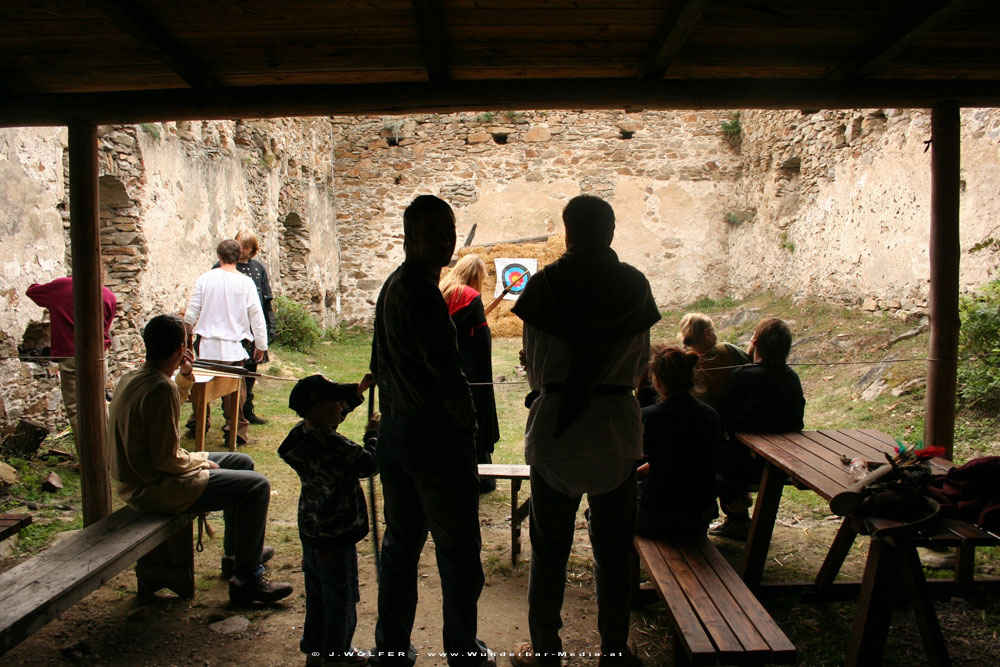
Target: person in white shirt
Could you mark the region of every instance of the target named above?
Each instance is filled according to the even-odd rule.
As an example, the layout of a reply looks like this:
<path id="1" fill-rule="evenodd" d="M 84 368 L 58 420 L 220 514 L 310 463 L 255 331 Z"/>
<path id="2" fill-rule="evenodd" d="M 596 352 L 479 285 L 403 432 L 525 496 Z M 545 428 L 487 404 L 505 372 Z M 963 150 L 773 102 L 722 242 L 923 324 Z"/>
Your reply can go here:
<path id="1" fill-rule="evenodd" d="M 251 279 L 239 272 L 236 267 L 241 251 L 238 241 L 228 239 L 218 244 L 217 251 L 220 266 L 201 275 L 198 279 L 184 318 L 186 324 L 193 327 L 194 334 L 200 337 L 198 352 L 199 358 L 205 361 L 240 366 L 249 357 L 241 341 L 250 340 L 254 345 L 253 359 L 259 363 L 268 347 L 265 319 L 256 287 Z M 249 423 L 244 416 L 242 401 L 246 390 L 241 392 L 240 405 L 234 405 L 235 397 L 231 394 L 223 398 L 224 425 L 222 432 L 226 433 L 232 409 L 238 410 L 237 444 L 246 444 Z M 194 415 L 187 423 L 189 430 L 193 430 Z"/>

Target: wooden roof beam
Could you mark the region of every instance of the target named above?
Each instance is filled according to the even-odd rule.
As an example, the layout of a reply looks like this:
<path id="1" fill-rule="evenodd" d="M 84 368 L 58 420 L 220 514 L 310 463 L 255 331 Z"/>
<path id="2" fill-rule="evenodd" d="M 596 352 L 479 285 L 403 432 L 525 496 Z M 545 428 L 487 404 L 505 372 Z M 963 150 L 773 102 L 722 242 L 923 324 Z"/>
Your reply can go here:
<path id="1" fill-rule="evenodd" d="M 443 16 L 440 0 L 411 0 L 420 37 L 421 47 L 429 80 L 433 82 L 440 82 L 447 81 L 450 77 L 447 55 Z"/>
<path id="2" fill-rule="evenodd" d="M 192 88 L 205 89 L 219 87 L 219 83 L 206 69 L 203 64 L 175 43 L 172 37 L 142 8 L 142 4 L 129 0 L 96 0 L 95 4 L 120 27 L 129 33 L 154 54 Z"/>
<path id="3" fill-rule="evenodd" d="M 70 115 L 100 124 L 133 124 L 162 121 L 370 114 L 444 113 L 481 110 L 570 109 L 663 110 L 760 109 L 931 108 L 943 100 L 955 100 L 961 107 L 1000 107 L 1000 80 L 870 80 L 835 82 L 824 80 L 762 80 L 744 79 L 648 81 L 633 79 L 561 79 L 454 81 L 440 84 L 430 83 L 265 86 L 201 90 L 184 89 L 98 93 L 12 95 L 0 107 L 0 127 L 65 125 Z"/>
<path id="4" fill-rule="evenodd" d="M 968 0 L 931 0 L 908 11 L 887 30 L 865 48 L 861 49 L 852 60 L 833 71 L 828 78 L 833 80 L 863 79 L 885 65 L 899 54 L 913 42 L 951 17 L 966 4 Z"/>
<path id="5" fill-rule="evenodd" d="M 699 21 L 710 0 L 681 0 L 670 3 L 667 16 L 661 27 L 656 41 L 648 53 L 642 69 L 641 77 L 647 79 L 661 79 L 669 68 L 675 57 L 683 47 Z"/>

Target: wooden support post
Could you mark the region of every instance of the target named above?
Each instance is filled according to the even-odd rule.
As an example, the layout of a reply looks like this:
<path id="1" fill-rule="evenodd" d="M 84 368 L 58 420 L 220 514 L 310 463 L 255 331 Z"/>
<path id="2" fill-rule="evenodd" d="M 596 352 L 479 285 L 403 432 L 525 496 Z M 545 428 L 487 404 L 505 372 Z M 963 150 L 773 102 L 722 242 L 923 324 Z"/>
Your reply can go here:
<path id="1" fill-rule="evenodd" d="M 932 173 L 930 251 L 930 333 L 925 414 L 924 443 L 945 448 L 945 458 L 953 459 L 958 339 L 960 323 L 958 310 L 960 247 L 959 223 L 960 185 L 960 108 L 956 102 L 942 102 L 932 109 Z"/>
<path id="2" fill-rule="evenodd" d="M 84 526 L 89 525 L 111 513 L 110 481 L 104 438 L 106 423 L 103 316 L 99 216 L 97 132 L 95 124 L 85 121 L 73 121 L 69 125 L 70 233 L 74 299 L 74 337 L 77 380 L 78 428 L 76 447 L 79 455 Z"/>

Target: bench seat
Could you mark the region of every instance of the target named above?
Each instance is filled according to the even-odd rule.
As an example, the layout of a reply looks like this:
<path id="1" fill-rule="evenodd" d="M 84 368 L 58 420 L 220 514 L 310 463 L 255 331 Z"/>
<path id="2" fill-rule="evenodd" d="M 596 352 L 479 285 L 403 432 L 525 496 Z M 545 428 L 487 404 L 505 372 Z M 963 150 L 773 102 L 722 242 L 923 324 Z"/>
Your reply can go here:
<path id="1" fill-rule="evenodd" d="M 136 561 L 139 593 L 146 594 L 166 587 L 183 597 L 194 597 L 194 583 L 192 536 L 192 515 L 163 515 L 143 514 L 126 507 L 117 511 L 0 575 L 0 656 Z"/>
<path id="2" fill-rule="evenodd" d="M 667 605 L 675 637 L 674 665 L 795 664 L 797 657 L 795 647 L 709 539 L 704 536 L 681 542 L 651 539 L 636 536 L 635 547 L 661 598 Z"/>

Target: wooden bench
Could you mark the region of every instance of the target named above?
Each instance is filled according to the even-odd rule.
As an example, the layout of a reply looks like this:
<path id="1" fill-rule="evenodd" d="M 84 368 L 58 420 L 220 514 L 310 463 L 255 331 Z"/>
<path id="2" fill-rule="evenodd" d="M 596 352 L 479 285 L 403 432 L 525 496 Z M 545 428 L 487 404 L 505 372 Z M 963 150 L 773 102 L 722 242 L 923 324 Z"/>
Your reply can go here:
<path id="1" fill-rule="evenodd" d="M 634 543 L 636 550 L 658 593 L 667 606 L 675 639 L 674 648 L 674 665 L 688 665 L 795 664 L 797 657 L 795 647 L 710 540 L 704 536 L 683 542 L 650 539 L 636 536 Z"/>
<path id="2" fill-rule="evenodd" d="M 0 656 L 55 618 L 135 561 L 139 594 L 150 594 L 166 587 L 186 599 L 194 596 L 194 581 L 192 525 L 193 515 L 163 515 L 143 514 L 125 507 L 0 575 Z"/>
<path id="3" fill-rule="evenodd" d="M 23 528 L 32 523 L 32 516 L 27 514 L 0 514 L 0 542 L 19 532 Z"/>
<path id="4" fill-rule="evenodd" d="M 511 483 L 511 540 L 512 544 L 511 555 L 512 566 L 516 566 L 521 549 L 521 525 L 523 521 L 530 513 L 530 497 L 525 499 L 524 503 L 519 505 L 519 493 L 523 481 L 530 479 L 530 466 L 523 464 L 478 464 L 479 478 L 509 479 Z"/>

